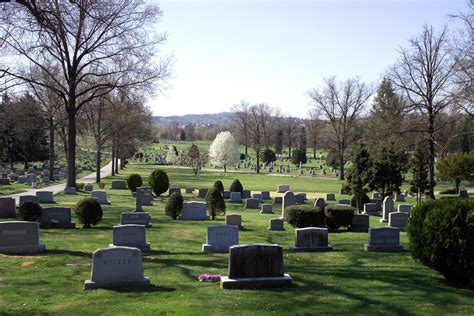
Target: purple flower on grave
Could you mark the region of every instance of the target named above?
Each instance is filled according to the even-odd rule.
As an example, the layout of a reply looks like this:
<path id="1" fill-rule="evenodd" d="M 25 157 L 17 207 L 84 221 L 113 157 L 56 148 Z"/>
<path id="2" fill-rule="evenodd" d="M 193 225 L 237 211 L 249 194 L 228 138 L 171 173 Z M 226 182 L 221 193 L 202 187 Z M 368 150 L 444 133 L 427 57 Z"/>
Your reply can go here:
<path id="1" fill-rule="evenodd" d="M 201 274 L 198 278 L 199 281 L 202 282 L 208 281 L 209 282 L 215 282 L 220 281 L 221 276 L 217 274 Z"/>

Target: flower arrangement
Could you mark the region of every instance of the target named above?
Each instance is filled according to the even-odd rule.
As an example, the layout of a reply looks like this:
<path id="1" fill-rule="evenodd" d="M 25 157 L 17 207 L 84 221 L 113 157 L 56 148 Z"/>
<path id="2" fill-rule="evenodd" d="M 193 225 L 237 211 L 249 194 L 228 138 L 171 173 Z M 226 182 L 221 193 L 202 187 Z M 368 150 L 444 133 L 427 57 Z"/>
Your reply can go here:
<path id="1" fill-rule="evenodd" d="M 201 274 L 198 278 L 199 281 L 202 282 L 208 281 L 209 282 L 216 282 L 220 281 L 220 278 L 221 276 L 217 274 Z"/>

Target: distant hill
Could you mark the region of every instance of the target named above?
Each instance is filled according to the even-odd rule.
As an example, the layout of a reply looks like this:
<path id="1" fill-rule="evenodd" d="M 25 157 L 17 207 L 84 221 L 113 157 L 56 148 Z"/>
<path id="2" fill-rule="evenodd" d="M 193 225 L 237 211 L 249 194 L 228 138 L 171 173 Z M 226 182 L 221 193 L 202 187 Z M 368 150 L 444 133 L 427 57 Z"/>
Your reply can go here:
<path id="1" fill-rule="evenodd" d="M 189 114 L 181 116 L 153 116 L 152 118 L 153 124 L 164 127 L 169 126 L 175 123 L 181 126 L 188 124 L 194 124 L 197 126 L 207 125 L 211 124 L 218 125 L 226 125 L 230 122 L 231 118 L 231 112 L 221 112 L 223 113 L 209 114 Z"/>

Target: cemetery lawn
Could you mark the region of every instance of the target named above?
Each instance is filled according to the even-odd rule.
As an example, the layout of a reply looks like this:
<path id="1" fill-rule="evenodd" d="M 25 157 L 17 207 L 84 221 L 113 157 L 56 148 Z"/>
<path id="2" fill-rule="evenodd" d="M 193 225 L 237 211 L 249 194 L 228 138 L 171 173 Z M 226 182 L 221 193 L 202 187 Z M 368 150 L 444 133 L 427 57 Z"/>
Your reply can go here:
<path id="1" fill-rule="evenodd" d="M 201 253 L 201 245 L 206 242 L 206 225 L 224 224 L 223 216 L 209 222 L 173 221 L 164 214 L 165 198 L 155 199 L 154 206 L 143 207 L 151 213 L 153 228 L 147 228 L 147 239 L 153 251 L 143 255 L 144 275 L 150 277 L 152 286 L 144 288 L 121 288 L 83 291 L 84 281 L 90 277 L 92 251 L 112 243 L 112 226 L 119 224 L 121 211 L 134 210 L 134 200 L 128 190 L 110 190 L 111 179 L 125 178 L 132 173 L 139 173 L 145 177 L 153 170 L 153 166 L 131 165 L 118 176 L 104 179 L 109 199 L 113 204 L 104 206 L 104 219 L 89 231 L 82 228 L 74 214 L 73 219 L 79 228 L 73 230 L 57 229 L 41 229 L 40 241 L 46 245 L 46 252 L 40 255 L 28 256 L 12 256 L 0 255 L 0 314 L 124 314 L 128 315 L 165 313 L 174 314 L 303 314 L 474 314 L 473 291 L 448 286 L 440 274 L 414 261 L 408 252 L 391 254 L 365 252 L 362 247 L 367 241 L 368 233 L 351 233 L 344 231 L 330 233 L 329 240 L 335 251 L 324 253 L 293 253 L 289 250 L 294 241 L 294 229 L 285 222 L 286 232 L 267 231 L 268 219 L 280 216 L 281 207 L 274 207 L 275 214 L 260 214 L 258 210 L 244 210 L 242 203 L 227 203 L 227 213 L 242 214 L 245 229 L 239 232 L 239 243 L 277 243 L 284 248 L 284 271 L 293 277 L 293 287 L 268 290 L 221 290 L 218 283 L 201 283 L 196 279 L 201 273 L 227 275 L 228 254 Z M 338 199 L 348 197 L 338 194 L 341 182 L 335 179 L 226 173 L 205 170 L 196 178 L 189 169 L 167 169 L 171 184 L 207 188 L 217 180 L 222 180 L 226 189 L 235 178 L 239 178 L 245 189 L 256 191 L 270 191 L 273 197 L 277 184 L 290 184 L 293 192 L 307 192 L 310 199 L 329 193 L 336 193 Z M 56 195 L 57 205 L 73 206 L 85 193 L 74 196 Z M 401 242 L 407 249 L 409 243 L 405 232 L 401 232 Z M 371 217 L 371 227 L 381 227 L 378 217 Z M 189 194 L 184 194 L 186 200 L 200 200 Z"/>

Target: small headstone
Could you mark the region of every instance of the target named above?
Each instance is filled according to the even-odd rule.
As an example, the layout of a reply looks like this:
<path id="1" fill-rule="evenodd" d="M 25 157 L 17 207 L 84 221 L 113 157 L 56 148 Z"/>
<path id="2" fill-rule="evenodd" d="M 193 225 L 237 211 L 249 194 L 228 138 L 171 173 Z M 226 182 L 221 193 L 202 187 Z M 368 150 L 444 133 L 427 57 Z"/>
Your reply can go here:
<path id="1" fill-rule="evenodd" d="M 277 192 L 280 193 L 284 193 L 288 191 L 290 191 L 290 185 L 286 184 L 281 184 L 277 186 Z"/>
<path id="2" fill-rule="evenodd" d="M 0 180 L 0 185 L 10 185 L 10 179 L 6 177 L 2 177 Z"/>
<path id="3" fill-rule="evenodd" d="M 403 230 L 405 229 L 408 222 L 409 217 L 409 213 L 399 212 L 393 212 L 389 214 L 388 226 L 391 227 L 395 227 L 401 229 L 399 230 Z"/>
<path id="4" fill-rule="evenodd" d="M 113 247 L 99 249 L 94 252 L 92 258 L 92 268 L 90 280 L 86 280 L 84 284 L 85 290 L 118 286 L 125 286 L 136 285 L 143 286 L 151 284 L 149 278 L 143 276 L 143 271 L 142 252 L 138 248 L 115 246 Z"/>
<path id="5" fill-rule="evenodd" d="M 381 193 L 377 192 L 373 192 L 372 195 L 372 199 L 377 199 L 381 200 L 382 198 L 382 197 Z"/>
<path id="6" fill-rule="evenodd" d="M 348 205 L 350 205 L 350 200 L 344 199 L 340 200 L 339 199 L 339 204 Z"/>
<path id="7" fill-rule="evenodd" d="M 377 208 L 377 211 L 382 211 L 382 200 L 380 199 L 371 199 L 371 203 L 372 203 L 376 204 Z"/>
<path id="8" fill-rule="evenodd" d="M 261 192 L 262 196 L 262 199 L 265 200 L 269 200 L 271 199 L 270 192 L 268 191 L 263 191 Z"/>
<path id="9" fill-rule="evenodd" d="M 388 196 L 384 198 L 383 205 L 383 218 L 379 220 L 382 223 L 387 223 L 388 221 L 388 217 L 389 213 L 394 212 L 394 203 L 393 198 L 392 196 Z"/>
<path id="10" fill-rule="evenodd" d="M 45 184 L 49 184 L 50 182 L 50 177 L 48 176 L 43 176 L 41 179 L 42 183 Z"/>
<path id="11" fill-rule="evenodd" d="M 394 199 L 395 202 L 405 202 L 405 195 L 403 194 L 395 194 Z"/>
<path id="12" fill-rule="evenodd" d="M 468 198 L 469 196 L 468 191 L 464 189 L 463 190 L 459 190 L 459 195 L 458 193 L 459 198 Z"/>
<path id="13" fill-rule="evenodd" d="M 116 180 L 112 180 L 111 187 L 111 189 L 127 189 L 127 185 L 125 180 L 118 179 Z"/>
<path id="14" fill-rule="evenodd" d="M 256 199 L 261 203 L 263 203 L 264 200 L 263 199 L 262 194 L 260 194 L 256 193 L 252 195 L 253 200 L 254 199 Z"/>
<path id="15" fill-rule="evenodd" d="M 198 221 L 205 220 L 209 220 L 209 216 L 206 213 L 206 203 L 204 202 L 192 201 L 188 202 L 184 202 L 183 205 L 181 213 L 180 220 L 194 220 Z"/>
<path id="16" fill-rule="evenodd" d="M 223 193 L 223 197 L 224 199 L 228 199 L 230 198 L 230 194 L 231 192 L 227 190 L 224 190 Z"/>
<path id="17" fill-rule="evenodd" d="M 409 204 L 399 204 L 398 207 L 398 212 L 406 213 L 410 214 L 411 210 L 413 207 L 413 205 Z"/>
<path id="18" fill-rule="evenodd" d="M 185 189 L 185 193 L 193 193 L 194 191 L 194 187 L 186 187 Z"/>
<path id="19" fill-rule="evenodd" d="M 6 197 L 0 197 L 0 218 L 15 218 L 16 216 L 16 203 L 14 198 Z"/>
<path id="20" fill-rule="evenodd" d="M 249 190 L 243 190 L 242 193 L 242 199 L 252 198 L 251 197 L 251 191 Z"/>
<path id="21" fill-rule="evenodd" d="M 241 229 L 243 228 L 242 223 L 242 218 L 240 214 L 227 214 L 225 217 L 225 225 L 237 226 L 240 230 Z"/>
<path id="22" fill-rule="evenodd" d="M 182 192 L 181 191 L 179 187 L 170 187 L 168 192 L 170 197 L 171 195 L 171 194 L 176 192 L 178 193 Z"/>
<path id="23" fill-rule="evenodd" d="M 295 201 L 295 205 L 299 205 L 304 204 L 305 200 L 306 200 L 306 196 L 305 196 L 306 194 L 302 195 L 304 194 L 299 193 L 297 194 L 295 194 L 294 197 Z"/>
<path id="24" fill-rule="evenodd" d="M 241 192 L 230 192 L 230 202 L 238 202 L 240 203 L 242 201 L 241 196 Z"/>
<path id="25" fill-rule="evenodd" d="M 324 210 L 325 206 L 325 200 L 322 198 L 317 198 L 314 202 L 313 206 L 317 207 L 322 210 Z"/>
<path id="26" fill-rule="evenodd" d="M 282 204 L 283 200 L 283 197 L 279 196 L 281 197 L 275 197 L 274 202 L 276 204 Z"/>
<path id="27" fill-rule="evenodd" d="M 113 227 L 113 243 L 109 246 L 119 246 L 134 247 L 139 249 L 143 252 L 150 252 L 150 244 L 146 240 L 146 231 L 145 226 L 141 225 L 131 224 L 126 225 L 118 225 Z"/>
<path id="28" fill-rule="evenodd" d="M 42 203 L 55 203 L 52 191 L 38 191 L 37 190 L 36 195 L 39 199 L 39 202 Z"/>
<path id="29" fill-rule="evenodd" d="M 230 246 L 238 245 L 238 226 L 222 225 L 215 225 L 211 226 L 208 226 L 207 229 L 206 244 L 202 244 L 202 252 L 228 252 Z"/>
<path id="30" fill-rule="evenodd" d="M 282 212 L 281 216 L 283 219 L 286 218 L 286 213 L 285 209 L 290 206 L 295 205 L 295 198 L 293 192 L 289 191 L 285 192 L 285 193 L 283 197 L 282 204 Z"/>
<path id="31" fill-rule="evenodd" d="M 27 175 L 27 179 L 26 183 L 30 185 L 33 183 L 36 183 L 37 181 L 37 179 L 36 174 L 27 174 L 26 177 Z"/>
<path id="32" fill-rule="evenodd" d="M 283 265 L 283 251 L 281 246 L 270 244 L 252 244 L 248 245 L 237 245 L 229 247 L 229 275 L 221 277 L 221 288 L 226 289 L 236 289 L 269 288 L 287 286 L 291 286 L 292 280 L 289 274 L 284 274 Z"/>
<path id="33" fill-rule="evenodd" d="M 45 208 L 42 208 L 41 212 L 40 221 L 41 228 L 75 228 L 75 224 L 71 222 L 71 209 L 67 207 L 49 207 Z"/>
<path id="34" fill-rule="evenodd" d="M 368 244 L 363 245 L 366 251 L 383 252 L 402 252 L 404 249 L 402 245 L 400 245 L 400 231 L 398 228 L 386 227 L 381 228 L 369 228 L 369 235 Z"/>
<path id="35" fill-rule="evenodd" d="M 69 195 L 73 195 L 77 194 L 76 187 L 66 187 L 64 190 L 64 194 Z"/>
<path id="36" fill-rule="evenodd" d="M 262 204 L 261 207 L 261 212 L 259 213 L 264 214 L 273 214 L 272 205 L 273 204 Z"/>
<path id="37" fill-rule="evenodd" d="M 267 228 L 271 231 L 283 231 L 285 230 L 284 225 L 284 220 L 280 218 L 274 218 L 269 220 L 269 228 Z"/>
<path id="38" fill-rule="evenodd" d="M 23 175 L 19 175 L 21 176 L 18 176 L 18 183 L 23 184 L 27 182 L 27 176 Z"/>
<path id="39" fill-rule="evenodd" d="M 43 252 L 45 249 L 45 245 L 39 243 L 39 222 L 17 221 L 8 221 L 6 222 L 0 222 L 0 253 L 7 254 L 22 254 Z"/>
<path id="40" fill-rule="evenodd" d="M 365 203 L 364 205 L 364 209 L 363 214 L 370 215 L 377 215 L 379 210 L 379 208 L 377 204 L 375 203 Z"/>
<path id="41" fill-rule="evenodd" d="M 259 200 L 257 199 L 251 198 L 247 198 L 245 201 L 245 208 L 248 209 L 259 209 Z"/>
<path id="42" fill-rule="evenodd" d="M 40 200 L 38 196 L 34 195 L 24 195 L 19 197 L 19 204 L 20 206 L 27 201 L 32 202 L 39 204 L 40 202 Z"/>
<path id="43" fill-rule="evenodd" d="M 205 198 L 207 194 L 208 190 L 209 189 L 206 189 L 202 188 L 198 190 L 198 197 L 201 198 Z"/>
<path id="44" fill-rule="evenodd" d="M 121 219 L 120 225 L 134 224 L 139 225 L 143 225 L 147 227 L 152 227 L 152 225 L 150 222 L 150 217 L 148 212 L 122 212 L 120 217 Z"/>
<path id="45" fill-rule="evenodd" d="M 85 184 L 84 187 L 84 191 L 87 192 L 92 192 L 93 190 L 93 185 L 91 184 Z"/>
<path id="46" fill-rule="evenodd" d="M 107 198 L 107 194 L 106 191 L 100 190 L 96 190 L 98 191 L 92 191 L 90 195 L 91 197 L 97 199 L 98 203 L 102 205 L 103 204 L 110 204 L 110 203 Z"/>
<path id="47" fill-rule="evenodd" d="M 368 232 L 369 226 L 369 215 L 361 214 L 354 214 L 352 219 L 352 223 L 349 229 L 352 232 Z"/>
<path id="48" fill-rule="evenodd" d="M 329 193 L 327 193 L 326 196 L 326 200 L 329 201 L 336 201 L 336 199 L 335 194 Z"/>
<path id="49" fill-rule="evenodd" d="M 329 251 L 333 249 L 328 243 L 328 228 L 307 227 L 305 228 L 299 228 L 295 229 L 296 241 L 295 245 L 291 247 L 291 251 L 306 252 L 312 252 Z"/>

